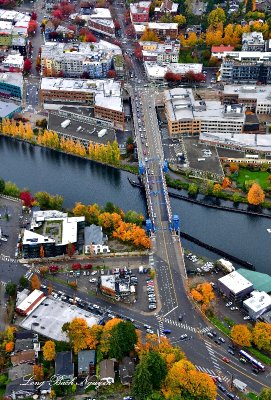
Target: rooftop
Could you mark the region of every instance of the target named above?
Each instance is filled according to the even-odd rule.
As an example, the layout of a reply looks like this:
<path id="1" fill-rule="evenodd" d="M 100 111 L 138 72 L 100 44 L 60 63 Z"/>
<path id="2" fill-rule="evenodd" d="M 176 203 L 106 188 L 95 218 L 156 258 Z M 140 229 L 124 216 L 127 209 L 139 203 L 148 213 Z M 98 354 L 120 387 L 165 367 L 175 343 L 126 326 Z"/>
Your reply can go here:
<path id="1" fill-rule="evenodd" d="M 148 25 L 149 29 L 168 30 L 178 30 L 178 24 L 176 23 L 165 23 L 153 22 L 149 22 Z"/>
<path id="2" fill-rule="evenodd" d="M 18 53 L 16 54 L 9 54 L 2 62 L 5 67 L 5 65 L 10 66 L 15 66 L 19 68 L 22 68 L 24 63 L 24 57 Z"/>
<path id="3" fill-rule="evenodd" d="M 28 295 L 25 300 L 24 300 L 16 307 L 19 309 L 22 311 L 23 311 L 27 310 L 30 306 L 40 298 L 40 301 L 38 302 L 42 302 L 44 300 L 45 296 L 43 292 L 39 290 L 36 289 Z"/>
<path id="4" fill-rule="evenodd" d="M 270 152 L 271 150 L 271 134 L 247 134 L 239 133 L 235 134 L 231 133 L 223 133 L 219 132 L 221 133 L 215 135 L 203 133 L 201 133 L 200 139 L 206 141 L 212 142 L 216 142 L 230 146 L 237 147 L 244 150 L 247 149 Z"/>
<path id="5" fill-rule="evenodd" d="M 70 322 L 76 317 L 82 318 L 86 320 L 89 327 L 99 323 L 99 318 L 91 313 L 76 306 L 68 304 L 60 300 L 57 300 L 50 296 L 49 296 L 27 317 L 21 322 L 20 326 L 26 329 L 31 330 L 55 340 L 63 341 L 67 341 L 67 336 L 62 330 L 63 323 Z"/>
<path id="6" fill-rule="evenodd" d="M 247 99 L 252 99 L 250 98 L 256 99 L 261 102 L 261 103 L 266 101 L 271 102 L 271 85 L 262 86 L 258 85 L 225 85 L 224 88 L 224 94 L 227 95 L 237 95 L 240 97 L 238 98 Z"/>
<path id="7" fill-rule="evenodd" d="M 259 291 L 263 291 L 269 293 L 271 293 L 271 276 L 267 274 L 249 270 L 248 269 L 240 268 L 239 270 L 238 268 L 238 273 L 248 280 L 253 283 L 253 286 L 255 290 Z"/>
<path id="8" fill-rule="evenodd" d="M 192 90 L 193 89 L 181 88 L 170 89 L 165 91 L 165 100 L 167 111 L 167 113 L 172 121 L 184 120 L 186 119 L 190 120 L 197 119 L 202 121 L 207 120 L 232 120 L 236 121 L 238 119 L 244 121 L 245 117 L 242 106 L 240 105 L 234 105 L 224 106 L 218 101 L 213 100 L 209 101 L 195 100 Z"/>
<path id="9" fill-rule="evenodd" d="M 218 280 L 220 282 L 224 285 L 229 288 L 232 293 L 237 294 L 242 291 L 253 287 L 253 284 L 236 271 L 234 271 L 229 274 L 226 275 Z"/>
<path id="10" fill-rule="evenodd" d="M 214 52 L 221 52 L 232 51 L 234 50 L 234 46 L 228 45 L 229 46 L 221 45 L 217 46 L 213 45 L 211 49 L 212 54 Z"/>
<path id="11" fill-rule="evenodd" d="M 263 292 L 253 291 L 250 298 L 244 301 L 243 304 L 251 310 L 256 313 L 263 312 L 269 307 L 271 306 L 271 296 L 270 296 L 265 292 Z"/>
<path id="12" fill-rule="evenodd" d="M 0 118 L 4 118 L 8 116 L 9 114 L 14 113 L 17 109 L 18 111 L 19 105 L 15 103 L 9 102 L 0 101 Z"/>
<path id="13" fill-rule="evenodd" d="M 74 366 L 72 362 L 72 352 L 70 351 L 63 351 L 61 352 L 57 352 L 55 360 L 55 375 L 59 375 L 59 376 L 63 375 L 65 376 L 72 375 L 73 377 L 74 371 Z"/>
<path id="14" fill-rule="evenodd" d="M 110 290 L 115 291 L 115 275 L 105 275 L 101 276 L 101 286 Z"/>
<path id="15" fill-rule="evenodd" d="M 78 42 L 72 43 L 47 42 L 41 47 L 42 51 L 41 54 L 42 58 L 51 58 L 55 59 L 72 58 L 77 58 L 85 59 L 86 62 L 90 62 L 92 59 L 95 60 L 95 58 L 104 58 L 111 57 L 116 54 L 122 54 L 120 47 L 104 40 L 100 40 L 99 42 L 91 43 Z"/>
<path id="16" fill-rule="evenodd" d="M 72 92 L 70 91 L 79 92 L 89 92 L 95 94 L 95 105 L 106 108 L 109 108 L 113 110 L 123 112 L 123 107 L 121 93 L 121 87 L 120 83 L 111 79 L 100 80 L 59 78 L 50 78 L 46 77 L 41 79 L 41 90 L 63 91 Z"/>
<path id="17" fill-rule="evenodd" d="M 241 61 L 251 61 L 266 60 L 270 60 L 271 58 L 271 52 L 250 51 L 233 51 L 231 52 L 224 52 L 224 57 L 230 58 Z"/>
<path id="18" fill-rule="evenodd" d="M 89 366 L 91 365 L 95 365 L 95 350 L 84 350 L 78 352 L 78 374 L 81 374 L 85 372 L 88 373 L 89 371 Z"/>

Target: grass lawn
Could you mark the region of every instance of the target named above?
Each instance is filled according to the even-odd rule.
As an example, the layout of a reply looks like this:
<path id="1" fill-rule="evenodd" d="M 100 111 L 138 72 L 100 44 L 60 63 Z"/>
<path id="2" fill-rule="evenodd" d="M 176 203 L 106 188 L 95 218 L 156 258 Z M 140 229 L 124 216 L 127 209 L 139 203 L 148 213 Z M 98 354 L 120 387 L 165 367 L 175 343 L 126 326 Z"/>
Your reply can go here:
<path id="1" fill-rule="evenodd" d="M 232 179 L 236 180 L 237 184 L 241 186 L 243 185 L 245 181 L 249 180 L 253 180 L 257 182 L 263 189 L 267 189 L 265 188 L 271 185 L 268 180 L 269 173 L 265 171 L 250 171 L 247 169 L 243 169 L 241 168 L 237 177 L 236 178 L 233 174 Z"/>

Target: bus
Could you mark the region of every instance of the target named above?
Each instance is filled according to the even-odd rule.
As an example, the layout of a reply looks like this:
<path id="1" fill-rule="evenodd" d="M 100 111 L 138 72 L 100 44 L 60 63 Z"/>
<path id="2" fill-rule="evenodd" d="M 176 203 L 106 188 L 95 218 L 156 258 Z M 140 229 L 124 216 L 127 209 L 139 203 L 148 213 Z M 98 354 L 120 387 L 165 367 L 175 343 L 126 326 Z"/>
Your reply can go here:
<path id="1" fill-rule="evenodd" d="M 242 358 L 243 357 L 251 363 L 253 367 L 255 367 L 259 370 L 263 372 L 265 371 L 265 366 L 254 358 L 249 354 L 243 350 L 240 350 L 239 354 Z"/>
<path id="2" fill-rule="evenodd" d="M 255 154 L 247 154 L 246 153 L 245 158 L 254 159 L 259 159 L 259 155 Z"/>

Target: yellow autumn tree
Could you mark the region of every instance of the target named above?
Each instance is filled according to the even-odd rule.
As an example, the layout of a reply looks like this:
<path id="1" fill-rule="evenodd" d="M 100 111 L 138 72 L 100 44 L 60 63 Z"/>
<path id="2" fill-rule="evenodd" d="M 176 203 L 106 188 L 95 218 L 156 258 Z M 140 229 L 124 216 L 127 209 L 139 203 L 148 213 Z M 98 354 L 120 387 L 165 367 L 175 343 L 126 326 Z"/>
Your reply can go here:
<path id="1" fill-rule="evenodd" d="M 251 332 L 246 325 L 245 325 L 239 324 L 241 325 L 234 325 L 231 330 L 231 338 L 234 342 L 240 346 L 250 347 L 252 339 L 252 334 Z"/>
<path id="2" fill-rule="evenodd" d="M 254 344 L 259 350 L 263 350 L 271 352 L 271 324 L 269 323 L 261 322 L 257 322 L 254 327 L 252 331 L 252 339 Z"/>
<path id="3" fill-rule="evenodd" d="M 173 364 L 172 368 L 169 371 L 166 379 L 165 384 L 162 390 L 164 395 L 166 399 L 181 397 L 189 394 L 196 399 L 215 400 L 217 392 L 215 384 L 212 379 L 208 374 L 197 371 L 194 365 L 186 359 L 183 359 Z"/>
<path id="4" fill-rule="evenodd" d="M 49 340 L 50 341 L 46 341 L 44 345 L 42 350 L 43 352 L 43 357 L 46 361 L 50 361 L 54 360 L 56 355 L 55 344 L 53 341 Z"/>
<path id="5" fill-rule="evenodd" d="M 148 28 L 146 28 L 140 40 L 143 41 L 149 41 L 156 42 L 160 42 L 160 40 L 156 33 L 154 32 Z"/>
<path id="6" fill-rule="evenodd" d="M 112 328 L 122 322 L 122 320 L 118 318 L 114 318 L 110 320 L 104 325 L 102 334 L 100 338 L 100 349 L 102 353 L 106 355 L 109 352 L 110 348 L 110 340 Z"/>

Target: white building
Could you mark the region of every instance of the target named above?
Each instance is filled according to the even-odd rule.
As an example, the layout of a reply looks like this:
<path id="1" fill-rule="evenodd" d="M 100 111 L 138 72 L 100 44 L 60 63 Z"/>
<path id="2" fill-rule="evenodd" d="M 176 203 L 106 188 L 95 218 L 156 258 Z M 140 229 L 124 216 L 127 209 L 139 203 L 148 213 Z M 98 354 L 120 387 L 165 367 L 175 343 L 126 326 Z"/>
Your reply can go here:
<path id="1" fill-rule="evenodd" d="M 240 300 L 245 297 L 253 291 L 253 284 L 236 271 L 234 271 L 229 274 L 226 275 L 218 280 L 218 288 L 220 291 L 222 293 L 228 298 L 235 301 L 236 300 Z"/>
<path id="2" fill-rule="evenodd" d="M 146 74 L 150 80 L 163 80 L 166 73 L 168 72 L 172 72 L 176 74 L 184 75 L 188 72 L 194 72 L 195 74 L 203 72 L 202 71 L 202 64 L 194 63 L 196 64 L 184 63 L 159 63 L 147 61 L 144 62 L 144 66 L 146 73 Z"/>
<path id="3" fill-rule="evenodd" d="M 24 315 L 28 315 L 34 311 L 44 300 L 45 298 L 45 294 L 41 291 L 36 289 L 28 295 L 21 303 L 17 305 L 16 310 L 19 314 Z"/>
<path id="4" fill-rule="evenodd" d="M 264 51 L 265 47 L 265 41 L 263 38 L 263 33 L 261 32 L 246 32 L 242 34 L 242 51 Z"/>
<path id="5" fill-rule="evenodd" d="M 271 114 L 271 85 L 225 85 L 223 92 L 223 103 L 226 104 L 235 102 L 236 103 L 244 104 L 247 109 L 251 110 L 257 114 Z"/>
<path id="6" fill-rule="evenodd" d="M 271 296 L 269 295 L 265 292 L 253 291 L 250 298 L 244 301 L 243 304 L 244 307 L 247 311 L 249 316 L 254 320 L 258 318 L 263 314 L 268 311 L 271 310 Z"/>
<path id="7" fill-rule="evenodd" d="M 0 65 L 0 71 L 5 72 L 19 72 L 23 71 L 24 61 L 24 57 L 19 54 L 9 54 L 2 62 Z"/>

